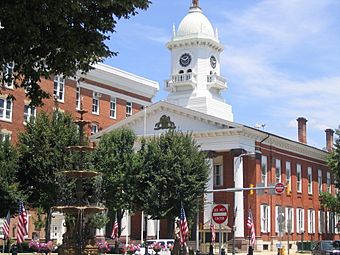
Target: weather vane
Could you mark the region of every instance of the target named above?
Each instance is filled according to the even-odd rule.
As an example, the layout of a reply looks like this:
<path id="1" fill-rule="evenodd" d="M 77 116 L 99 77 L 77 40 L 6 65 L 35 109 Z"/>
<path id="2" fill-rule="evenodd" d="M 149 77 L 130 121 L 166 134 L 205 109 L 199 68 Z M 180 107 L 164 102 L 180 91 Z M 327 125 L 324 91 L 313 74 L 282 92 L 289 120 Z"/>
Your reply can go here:
<path id="1" fill-rule="evenodd" d="M 193 7 L 198 7 L 199 3 L 198 2 L 200 1 L 196 0 L 194 0 L 192 1 Z"/>

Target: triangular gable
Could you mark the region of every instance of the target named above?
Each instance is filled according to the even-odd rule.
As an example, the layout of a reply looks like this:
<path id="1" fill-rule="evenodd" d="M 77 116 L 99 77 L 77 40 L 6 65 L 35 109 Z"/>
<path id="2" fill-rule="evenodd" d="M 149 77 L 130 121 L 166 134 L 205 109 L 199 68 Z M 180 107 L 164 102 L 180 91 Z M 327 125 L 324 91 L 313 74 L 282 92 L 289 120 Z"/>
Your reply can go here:
<path id="1" fill-rule="evenodd" d="M 141 111 L 93 135 L 90 139 L 99 139 L 104 134 L 118 128 L 127 127 L 133 130 L 136 135 L 152 135 L 162 133 L 166 129 L 162 129 L 162 120 L 166 119 L 172 124 L 168 126 L 175 126 L 177 130 L 184 131 L 201 132 L 241 127 L 242 125 L 212 116 L 196 111 L 162 101 L 156 103 Z"/>

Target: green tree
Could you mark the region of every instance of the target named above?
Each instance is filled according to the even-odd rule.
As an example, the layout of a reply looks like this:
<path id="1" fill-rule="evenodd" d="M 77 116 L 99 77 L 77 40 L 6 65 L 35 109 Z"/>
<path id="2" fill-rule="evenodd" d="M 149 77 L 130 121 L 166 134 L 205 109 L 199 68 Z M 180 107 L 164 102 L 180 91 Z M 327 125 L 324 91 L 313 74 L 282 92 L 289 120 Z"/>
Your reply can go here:
<path id="1" fill-rule="evenodd" d="M 17 150 L 13 147 L 8 139 L 5 139 L 5 141 L 0 141 L 0 202 L 1 200 L 0 207 L 0 217 L 4 217 L 9 209 L 13 213 L 17 212 L 18 208 L 18 200 L 23 199 L 23 195 L 19 188 L 18 183 L 16 178 L 16 174 L 19 168 L 18 161 L 18 155 Z"/>
<path id="2" fill-rule="evenodd" d="M 66 147 L 72 145 L 78 145 L 78 133 L 77 128 L 69 114 L 64 114 L 56 111 L 52 114 L 48 114 L 44 112 L 39 113 L 35 121 L 27 124 L 24 132 L 19 135 L 18 149 L 20 154 L 18 163 L 20 167 L 17 174 L 20 181 L 20 188 L 24 190 L 28 197 L 27 201 L 29 205 L 36 208 L 42 207 L 47 216 L 45 226 L 46 237 L 50 238 L 51 207 L 73 199 L 68 189 L 71 184 L 65 181 L 64 177 L 60 175 L 60 171 L 74 167 L 75 157 L 67 151 Z"/>
<path id="3" fill-rule="evenodd" d="M 115 32 L 117 21 L 122 18 L 128 18 L 137 14 L 138 9 L 146 10 L 151 2 L 147 0 L 87 0 L 65 0 L 61 1 L 43 0 L 20 1 L 16 0 L 2 0 L 0 4 L 0 20 L 3 27 L 0 31 L 0 67 L 5 66 L 9 63 L 15 63 L 14 69 L 16 86 L 25 87 L 28 96 L 31 100 L 32 105 L 40 105 L 42 98 L 49 97 L 48 93 L 42 90 L 38 83 L 41 77 L 48 78 L 52 75 L 74 76 L 79 69 L 87 73 L 91 64 L 103 61 L 104 58 L 113 56 L 117 54 L 109 49 L 105 42 L 110 38 L 110 33 Z M 11 76 L 4 77 L 6 81 L 11 80 Z"/>
<path id="4" fill-rule="evenodd" d="M 138 191 L 135 198 L 136 209 L 143 211 L 154 219 L 167 219 L 169 226 L 169 234 L 172 233 L 172 228 L 175 218 L 180 215 L 181 203 L 184 206 L 187 218 L 193 219 L 198 210 L 197 205 L 197 199 L 202 196 L 205 190 L 208 177 L 209 166 L 206 159 L 206 154 L 200 150 L 199 146 L 193 138 L 191 134 L 171 130 L 167 132 L 151 139 L 142 141 L 141 148 L 138 154 L 141 167 L 135 172 L 134 185 Z"/>
<path id="5" fill-rule="evenodd" d="M 96 169 L 102 173 L 102 198 L 104 205 L 108 208 L 109 216 L 112 221 L 116 212 L 119 220 L 121 219 L 123 211 L 132 209 L 133 198 L 136 192 L 130 181 L 134 178 L 133 173 L 137 166 L 136 155 L 133 148 L 136 138 L 135 134 L 130 129 L 118 129 L 103 136 L 100 141 L 94 153 L 93 158 Z"/>
<path id="6" fill-rule="evenodd" d="M 328 166 L 329 166 L 336 181 L 335 184 L 337 188 L 340 188 L 340 129 L 336 130 L 336 132 L 337 137 L 338 136 L 335 141 L 334 147 L 328 159 Z M 328 193 L 322 193 L 321 196 L 321 204 L 327 208 L 331 209 L 331 210 L 336 212 L 340 212 L 340 198 L 339 194 L 336 194 L 336 196 L 334 196 Z"/>

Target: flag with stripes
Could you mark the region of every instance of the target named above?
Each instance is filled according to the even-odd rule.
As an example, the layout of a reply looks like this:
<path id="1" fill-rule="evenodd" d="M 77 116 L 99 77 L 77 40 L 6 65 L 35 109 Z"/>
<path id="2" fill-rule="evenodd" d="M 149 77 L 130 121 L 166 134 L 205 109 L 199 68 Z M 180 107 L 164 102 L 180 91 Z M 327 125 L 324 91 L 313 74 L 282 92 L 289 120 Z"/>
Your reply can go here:
<path id="1" fill-rule="evenodd" d="M 17 243 L 19 244 L 23 242 L 24 240 L 25 235 L 29 234 L 28 233 L 27 227 L 28 219 L 27 213 L 25 209 L 24 205 L 22 201 L 20 201 L 19 204 L 19 212 L 17 230 Z"/>
<path id="2" fill-rule="evenodd" d="M 116 218 L 113 225 L 112 231 L 111 238 L 115 240 L 118 239 L 118 225 L 117 216 Z"/>
<path id="3" fill-rule="evenodd" d="M 211 244 L 214 245 L 215 243 L 216 235 L 215 230 L 215 226 L 211 220 L 210 228 L 211 232 Z"/>
<path id="4" fill-rule="evenodd" d="M 188 225 L 185 213 L 185 211 L 182 204 L 181 208 L 180 219 L 180 240 L 181 246 L 185 246 L 186 244 L 187 237 L 189 232 Z"/>
<path id="5" fill-rule="evenodd" d="M 250 208 L 249 211 L 247 222 L 247 227 L 249 228 L 250 240 L 250 244 L 253 245 L 255 244 L 255 229 L 253 219 L 253 218 Z"/>
<path id="6" fill-rule="evenodd" d="M 2 227 L 4 237 L 4 241 L 5 240 L 9 239 L 9 235 L 10 219 L 10 211 L 8 211 L 8 212 Z"/>

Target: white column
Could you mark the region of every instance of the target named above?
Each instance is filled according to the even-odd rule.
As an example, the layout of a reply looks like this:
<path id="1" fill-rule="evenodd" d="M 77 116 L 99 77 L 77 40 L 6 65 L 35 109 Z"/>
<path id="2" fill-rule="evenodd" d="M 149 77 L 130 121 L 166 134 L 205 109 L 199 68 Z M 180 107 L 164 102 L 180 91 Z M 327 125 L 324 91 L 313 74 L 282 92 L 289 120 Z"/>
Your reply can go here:
<path id="1" fill-rule="evenodd" d="M 211 216 L 213 203 L 213 193 L 205 193 L 204 206 L 204 213 L 203 224 L 211 220 Z M 210 166 L 209 177 L 207 184 L 207 190 L 213 190 L 213 159 L 208 159 L 208 162 Z"/>
<path id="2" fill-rule="evenodd" d="M 239 192 L 235 192 L 234 195 L 234 206 L 237 207 L 237 211 L 235 223 L 236 228 L 235 235 L 236 238 L 244 238 L 244 208 L 243 191 Z M 235 157 L 234 160 L 234 180 L 235 188 L 243 188 L 243 161 L 242 157 Z"/>

